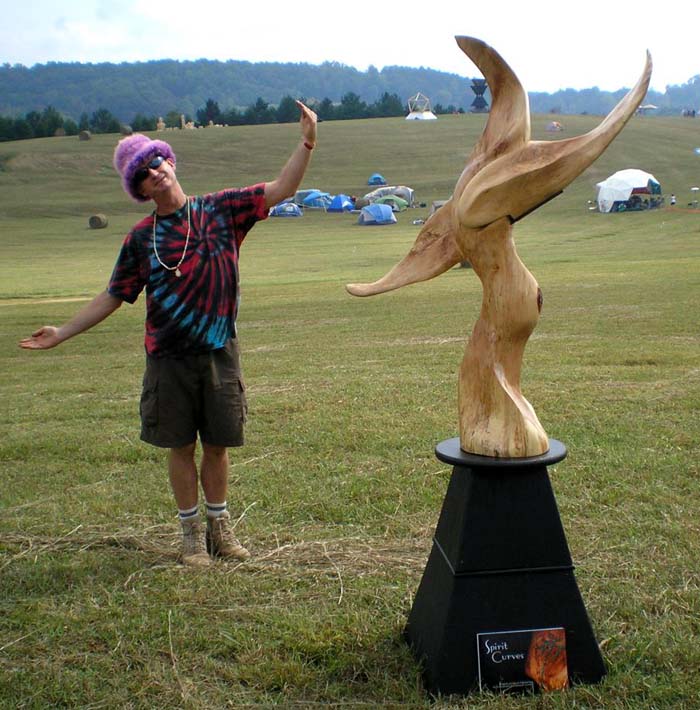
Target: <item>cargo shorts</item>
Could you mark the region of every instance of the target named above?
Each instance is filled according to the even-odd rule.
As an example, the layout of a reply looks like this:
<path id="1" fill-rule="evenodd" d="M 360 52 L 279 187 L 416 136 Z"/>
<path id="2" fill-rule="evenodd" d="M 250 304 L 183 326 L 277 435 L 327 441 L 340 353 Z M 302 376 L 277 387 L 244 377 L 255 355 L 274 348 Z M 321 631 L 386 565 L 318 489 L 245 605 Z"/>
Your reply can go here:
<path id="1" fill-rule="evenodd" d="M 247 405 L 237 340 L 231 338 L 224 348 L 197 355 L 192 355 L 181 358 L 156 358 L 147 356 L 140 406 L 142 440 L 157 447 L 178 448 L 194 443 L 199 435 L 202 442 L 213 446 L 236 447 L 244 444 L 244 426 L 247 416 Z"/>

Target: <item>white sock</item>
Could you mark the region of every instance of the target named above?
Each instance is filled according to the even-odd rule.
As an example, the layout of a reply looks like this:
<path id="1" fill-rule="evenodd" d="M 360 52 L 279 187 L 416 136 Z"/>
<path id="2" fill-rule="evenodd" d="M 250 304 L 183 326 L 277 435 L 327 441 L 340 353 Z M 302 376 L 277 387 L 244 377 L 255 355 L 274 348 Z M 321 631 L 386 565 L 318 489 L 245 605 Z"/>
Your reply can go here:
<path id="1" fill-rule="evenodd" d="M 180 509 L 178 511 L 180 522 L 190 522 L 198 517 L 199 511 L 198 505 L 196 505 L 189 509 L 184 510 Z"/>
<path id="2" fill-rule="evenodd" d="M 216 518 L 220 517 L 227 512 L 227 502 L 225 501 L 221 503 L 211 503 L 206 500 L 206 509 L 207 517 L 212 518 Z"/>

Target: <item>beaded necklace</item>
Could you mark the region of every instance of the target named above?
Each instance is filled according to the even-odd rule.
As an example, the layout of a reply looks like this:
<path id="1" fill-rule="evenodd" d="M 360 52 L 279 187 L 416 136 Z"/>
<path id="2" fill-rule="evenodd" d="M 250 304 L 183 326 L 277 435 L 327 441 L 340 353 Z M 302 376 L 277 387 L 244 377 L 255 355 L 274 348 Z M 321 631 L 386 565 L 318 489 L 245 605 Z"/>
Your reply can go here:
<path id="1" fill-rule="evenodd" d="M 157 260 L 162 267 L 169 271 L 174 271 L 177 277 L 181 277 L 182 273 L 179 267 L 182 263 L 185 257 L 188 246 L 191 230 L 190 205 L 189 197 L 186 199 L 187 209 L 187 221 L 188 225 L 186 239 L 183 251 L 178 263 L 174 266 L 168 266 L 162 261 L 158 253 L 156 236 L 157 222 L 157 213 L 154 211 L 153 222 L 153 246 L 155 255 Z"/>

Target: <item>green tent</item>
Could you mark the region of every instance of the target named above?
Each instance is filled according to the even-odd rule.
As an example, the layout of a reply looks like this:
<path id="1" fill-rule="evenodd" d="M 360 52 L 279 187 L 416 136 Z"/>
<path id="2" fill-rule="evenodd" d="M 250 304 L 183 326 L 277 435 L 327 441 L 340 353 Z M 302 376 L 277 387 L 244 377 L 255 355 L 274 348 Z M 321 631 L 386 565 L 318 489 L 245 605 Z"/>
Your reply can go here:
<path id="1" fill-rule="evenodd" d="M 377 199 L 373 201 L 374 203 L 383 204 L 389 205 L 394 212 L 399 212 L 405 210 L 408 206 L 408 202 L 402 198 L 395 195 L 387 195 Z"/>

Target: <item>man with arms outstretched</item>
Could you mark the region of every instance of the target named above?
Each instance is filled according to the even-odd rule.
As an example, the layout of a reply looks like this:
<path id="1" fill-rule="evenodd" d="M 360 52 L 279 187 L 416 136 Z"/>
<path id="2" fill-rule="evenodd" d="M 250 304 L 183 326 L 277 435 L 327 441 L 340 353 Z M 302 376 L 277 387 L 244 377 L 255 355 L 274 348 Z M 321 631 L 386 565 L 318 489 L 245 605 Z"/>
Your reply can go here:
<path id="1" fill-rule="evenodd" d="M 133 304 L 142 290 L 146 291 L 145 349 L 146 363 L 140 407 L 142 440 L 169 450 L 168 471 L 183 530 L 182 562 L 187 565 L 202 567 L 212 564 L 207 545 L 212 555 L 243 560 L 251 556 L 234 535 L 227 506 L 229 447 L 242 445 L 246 405 L 236 332 L 239 248 L 254 223 L 267 217 L 269 208 L 296 192 L 305 173 L 316 141 L 316 114 L 299 101 L 301 139 L 275 180 L 240 189 L 229 189 L 200 196 L 187 196 L 176 177 L 176 156 L 168 143 L 137 134 L 121 139 L 114 152 L 114 164 L 126 193 L 139 202 L 153 201 L 156 209 L 128 232 L 107 288 L 61 327 L 43 326 L 19 343 L 22 348 L 38 350 L 51 348 L 103 321 L 126 301 Z M 199 484 L 205 496 L 206 526 L 199 515 Z M 198 468 L 195 456 L 198 437 L 203 451 Z"/>

